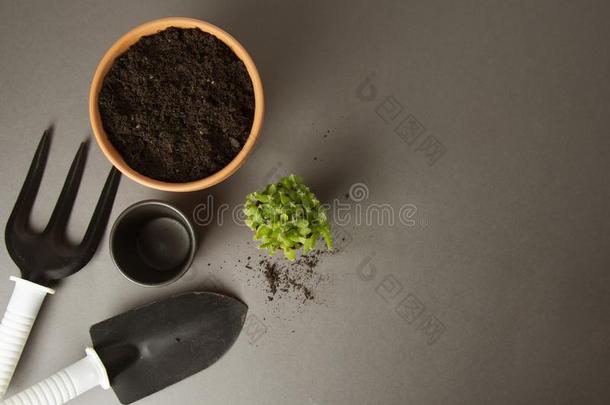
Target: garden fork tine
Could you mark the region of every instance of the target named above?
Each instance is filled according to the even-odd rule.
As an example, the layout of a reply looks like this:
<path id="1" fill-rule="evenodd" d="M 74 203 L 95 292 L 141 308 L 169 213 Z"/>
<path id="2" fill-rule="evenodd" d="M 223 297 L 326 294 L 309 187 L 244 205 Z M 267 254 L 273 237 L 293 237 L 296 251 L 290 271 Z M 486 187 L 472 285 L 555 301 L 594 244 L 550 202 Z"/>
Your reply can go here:
<path id="1" fill-rule="evenodd" d="M 82 142 L 76 155 L 73 161 L 56 204 L 46 228 L 44 232 L 57 232 L 58 234 L 64 232 L 77 194 L 84 169 L 86 158 L 87 141 Z"/>
<path id="2" fill-rule="evenodd" d="M 50 142 L 50 133 L 47 129 L 43 134 L 24 183 L 8 221 L 5 233 L 5 240 L 9 253 L 21 271 L 22 277 L 10 277 L 16 284 L 5 314 L 0 325 L 0 398 L 5 394 L 32 327 L 46 294 L 53 294 L 50 284 L 77 272 L 91 259 L 100 241 L 108 221 L 120 179 L 120 172 L 114 168 L 111 169 L 82 242 L 76 246 L 70 245 L 65 238 L 65 230 L 78 190 L 85 166 L 87 142 L 82 143 L 73 161 L 59 197 L 48 224 L 42 233 L 35 234 L 28 226 L 29 219 L 42 177 L 48 155 Z"/>
<path id="3" fill-rule="evenodd" d="M 25 230 L 33 207 L 34 201 L 38 191 L 46 164 L 50 145 L 50 129 L 45 130 L 37 148 L 36 152 L 17 200 L 9 218 L 7 225 L 7 230 L 14 229 Z"/>
<path id="4" fill-rule="evenodd" d="M 84 252 L 84 256 L 88 257 L 87 262 L 93 254 L 102 236 L 109 218 L 115 195 L 119 184 L 121 173 L 114 166 L 109 174 L 105 185 L 95 209 L 93 216 L 80 245 Z"/>
<path id="5" fill-rule="evenodd" d="M 112 208 L 114 199 L 119 183 L 121 175 L 119 171 L 113 167 L 108 174 L 104 187 L 101 193 L 94 212 L 82 241 L 78 246 L 74 255 L 72 265 L 68 268 L 63 268 L 49 271 L 48 274 L 49 279 L 54 280 L 62 279 L 75 273 L 87 264 L 94 254 L 104 233 Z"/>

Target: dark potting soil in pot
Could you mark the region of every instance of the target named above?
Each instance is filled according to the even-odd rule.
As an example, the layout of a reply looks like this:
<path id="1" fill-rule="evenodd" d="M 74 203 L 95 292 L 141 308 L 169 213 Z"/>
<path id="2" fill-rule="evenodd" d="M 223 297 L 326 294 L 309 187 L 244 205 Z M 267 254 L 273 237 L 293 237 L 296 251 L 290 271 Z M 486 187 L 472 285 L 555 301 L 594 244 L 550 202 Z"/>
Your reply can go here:
<path id="1" fill-rule="evenodd" d="M 251 80 L 244 64 L 228 46 L 214 36 L 198 29 L 184 29 L 172 27 L 153 35 L 143 37 L 117 58 L 104 79 L 98 100 L 103 127 L 111 142 L 131 168 L 148 177 L 166 182 L 187 182 L 202 179 L 224 168 L 239 152 L 249 136 L 254 116 L 254 94 Z"/>

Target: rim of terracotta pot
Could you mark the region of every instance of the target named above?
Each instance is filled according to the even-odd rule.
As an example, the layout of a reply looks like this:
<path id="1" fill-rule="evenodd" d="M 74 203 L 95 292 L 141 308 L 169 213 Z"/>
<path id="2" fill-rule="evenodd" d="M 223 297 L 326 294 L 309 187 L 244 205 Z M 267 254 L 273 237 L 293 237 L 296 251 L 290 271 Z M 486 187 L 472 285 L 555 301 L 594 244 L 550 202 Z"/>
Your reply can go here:
<path id="1" fill-rule="evenodd" d="M 112 45 L 104 55 L 99 63 L 92 80 L 89 96 L 89 112 L 91 125 L 96 141 L 109 161 L 126 176 L 144 186 L 159 190 L 177 192 L 185 192 L 201 190 L 210 187 L 228 178 L 241 166 L 252 151 L 260 133 L 264 114 L 264 100 L 262 83 L 257 69 L 252 59 L 242 45 L 229 34 L 220 28 L 210 23 L 195 19 L 182 17 L 169 17 L 148 22 L 140 25 L 125 34 Z M 188 28 L 198 28 L 215 36 L 229 47 L 245 65 L 253 85 L 255 107 L 252 128 L 244 146 L 231 162 L 219 171 L 207 177 L 195 181 L 180 183 L 167 182 L 154 179 L 144 175 L 131 168 L 112 144 L 105 133 L 98 108 L 98 97 L 105 76 L 113 64 L 115 59 L 123 53 L 143 36 L 154 34 L 169 27 Z"/>

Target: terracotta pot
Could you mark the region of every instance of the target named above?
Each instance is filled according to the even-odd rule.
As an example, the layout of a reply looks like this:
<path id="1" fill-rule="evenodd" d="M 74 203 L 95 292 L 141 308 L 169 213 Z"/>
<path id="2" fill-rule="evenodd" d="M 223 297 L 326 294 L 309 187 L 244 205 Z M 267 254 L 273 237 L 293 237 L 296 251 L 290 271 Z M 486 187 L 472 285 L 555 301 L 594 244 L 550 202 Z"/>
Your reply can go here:
<path id="1" fill-rule="evenodd" d="M 251 58 L 243 47 L 230 35 L 221 29 L 209 23 L 191 18 L 171 17 L 145 23 L 128 32 L 115 42 L 102 58 L 95 72 L 91 86 L 89 98 L 89 112 L 92 129 L 97 142 L 105 155 L 115 167 L 128 177 L 145 186 L 159 190 L 179 192 L 184 192 L 200 190 L 216 184 L 224 180 L 234 173 L 244 162 L 247 157 L 252 151 L 261 129 L 264 113 L 264 105 L 263 88 L 259 74 Z M 255 103 L 254 118 L 250 134 L 243 148 L 229 164 L 219 171 L 205 178 L 190 182 L 182 183 L 173 183 L 156 180 L 139 173 L 127 165 L 122 157 L 109 140 L 102 125 L 98 106 L 98 96 L 105 76 L 111 67 L 115 59 L 123 53 L 143 36 L 154 34 L 169 27 L 190 28 L 198 28 L 215 36 L 226 44 L 242 61 L 247 69 L 253 85 Z"/>

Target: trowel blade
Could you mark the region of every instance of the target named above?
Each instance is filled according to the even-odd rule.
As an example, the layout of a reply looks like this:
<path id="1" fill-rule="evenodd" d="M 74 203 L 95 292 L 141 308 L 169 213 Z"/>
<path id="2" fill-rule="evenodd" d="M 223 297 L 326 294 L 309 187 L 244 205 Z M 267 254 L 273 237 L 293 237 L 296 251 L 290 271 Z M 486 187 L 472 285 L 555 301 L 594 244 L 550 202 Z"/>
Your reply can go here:
<path id="1" fill-rule="evenodd" d="M 143 306 L 93 325 L 89 330 L 95 348 L 106 368 L 114 391 L 121 403 L 126 404 L 134 402 L 196 373 L 215 363 L 232 345 L 239 335 L 244 323 L 248 306 L 234 298 L 220 294 L 207 292 L 194 292 L 178 295 Z"/>

